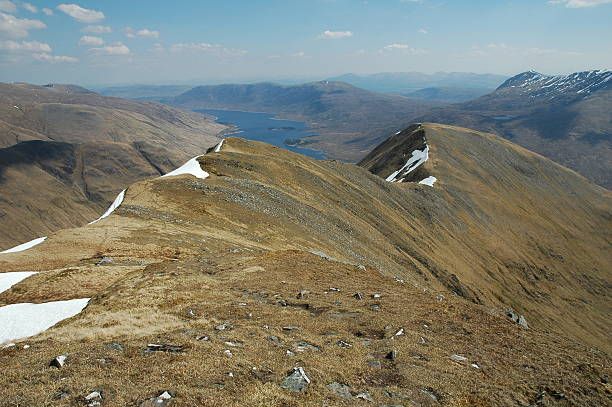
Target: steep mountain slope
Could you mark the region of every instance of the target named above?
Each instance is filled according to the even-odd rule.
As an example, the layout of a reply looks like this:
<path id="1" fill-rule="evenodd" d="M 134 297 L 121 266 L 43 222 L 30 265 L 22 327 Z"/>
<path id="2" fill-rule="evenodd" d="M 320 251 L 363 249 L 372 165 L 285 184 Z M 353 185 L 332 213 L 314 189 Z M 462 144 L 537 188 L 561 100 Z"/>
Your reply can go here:
<path id="1" fill-rule="evenodd" d="M 0 180 L 0 249 L 63 228 L 79 226 L 96 218 L 125 186 L 141 179 L 169 171 L 198 152 L 217 142 L 219 137 L 227 128 L 211 121 L 209 117 L 189 112 L 184 112 L 159 104 L 104 97 L 79 87 L 67 85 L 56 85 L 44 87 L 26 84 L 0 84 Z"/>
<path id="2" fill-rule="evenodd" d="M 347 74 L 329 79 L 331 81 L 342 81 L 364 89 L 376 92 L 389 93 L 407 93 L 427 88 L 438 88 L 443 87 L 481 89 L 495 89 L 508 78 L 506 76 L 491 74 L 483 74 L 456 72 L 439 72 L 431 74 L 427 74 L 418 72 L 400 72 L 394 73 L 390 72 L 388 73 L 380 73 L 365 75 Z"/>
<path id="3" fill-rule="evenodd" d="M 5 368 L 0 393 L 8 404 L 40 405 L 60 394 L 58 404 L 85 403 L 83 398 L 96 390 L 106 405 L 137 405 L 166 391 L 175 405 L 367 405 L 370 398 L 379 405 L 466 406 L 603 406 L 609 404 L 609 353 L 611 261 L 609 254 L 612 206 L 610 193 L 559 165 L 497 137 L 451 126 L 423 124 L 404 130 L 373 151 L 361 164 L 380 176 L 354 165 L 313 159 L 261 143 L 230 137 L 184 170 L 196 171 L 200 179 L 187 174 L 142 181 L 130 186 L 120 207 L 109 217 L 93 225 L 54 233 L 43 243 L 27 251 L 0 256 L 2 271 L 40 271 L 0 295 L 0 305 L 92 298 L 84 312 L 19 345 L 0 351 L 0 360 Z M 509 307 L 526 316 L 529 330 L 512 322 L 502 310 Z M 50 359 L 68 353 L 67 365 L 57 370 L 45 367 Z M 404 182 L 384 181 L 413 157 L 419 158 L 400 172 Z M 423 177 L 437 177 L 433 187 L 417 183 Z"/>
<path id="4" fill-rule="evenodd" d="M 602 70 L 575 73 L 567 76 L 548 76 L 533 72 L 526 72 L 509 79 L 494 92 L 473 101 L 432 110 L 417 119 L 467 127 L 495 133 L 529 149 L 537 152 L 578 172 L 594 182 L 608 188 L 612 188 L 612 103 L 612 71 Z"/>
<path id="5" fill-rule="evenodd" d="M 248 85 L 222 85 L 197 87 L 174 98 L 160 99 L 161 102 L 185 109 L 223 109 L 265 112 L 279 114 L 283 117 L 307 122 L 320 135 L 308 138 L 309 147 L 326 152 L 330 158 L 355 161 L 362 157 L 391 132 L 396 131 L 408 119 L 442 103 L 436 102 L 410 99 L 399 96 L 377 94 L 340 82 L 323 81 L 299 85 L 285 86 L 269 83 L 263 83 Z"/>
<path id="6" fill-rule="evenodd" d="M 133 99 L 141 99 L 167 97 L 174 97 L 189 90 L 194 86 L 184 85 L 127 85 L 123 86 L 114 86 L 102 88 L 97 91 L 100 95 Z"/>

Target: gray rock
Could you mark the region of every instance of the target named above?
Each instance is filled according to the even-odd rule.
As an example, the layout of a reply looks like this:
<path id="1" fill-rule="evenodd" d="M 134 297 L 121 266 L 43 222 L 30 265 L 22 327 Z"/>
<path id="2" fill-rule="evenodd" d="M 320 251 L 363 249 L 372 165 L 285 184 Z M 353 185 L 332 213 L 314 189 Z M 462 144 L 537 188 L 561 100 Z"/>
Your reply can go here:
<path id="1" fill-rule="evenodd" d="M 381 306 L 378 304 L 374 304 L 369 307 L 370 310 L 377 311 L 381 309 Z"/>
<path id="2" fill-rule="evenodd" d="M 363 392 L 358 394 L 354 397 L 370 402 L 374 402 L 374 401 L 371 395 L 367 392 Z"/>
<path id="3" fill-rule="evenodd" d="M 104 256 L 101 260 L 96 263 L 96 265 L 102 265 L 109 264 L 113 263 L 113 259 L 109 257 Z"/>
<path id="4" fill-rule="evenodd" d="M 346 341 L 340 340 L 341 341 L 337 342 L 337 346 L 345 348 L 349 348 L 353 346 L 352 345 Z"/>
<path id="5" fill-rule="evenodd" d="M 201 335 L 196 337 L 196 340 L 201 341 L 208 341 L 211 339 L 206 335 Z"/>
<path id="6" fill-rule="evenodd" d="M 399 352 L 396 350 L 391 350 L 385 357 L 386 359 L 393 360 L 397 359 Z"/>
<path id="7" fill-rule="evenodd" d="M 449 356 L 451 357 L 450 358 L 456 361 L 464 362 L 469 360 L 467 359 L 469 358 L 460 355 L 454 354 Z"/>
<path id="8" fill-rule="evenodd" d="M 215 327 L 215 330 L 221 331 L 226 330 L 231 330 L 235 327 L 234 326 L 227 324 L 222 324 Z"/>
<path id="9" fill-rule="evenodd" d="M 101 393 L 96 391 L 95 391 L 93 392 L 92 392 L 84 398 L 86 403 L 86 407 L 94 407 L 101 406 L 101 405 L 103 398 Z"/>
<path id="10" fill-rule="evenodd" d="M 373 368 L 378 369 L 382 368 L 381 367 L 381 362 L 377 360 L 372 360 L 374 361 L 368 361 L 368 365 Z"/>
<path id="11" fill-rule="evenodd" d="M 517 323 L 525 328 L 528 328 L 528 324 L 524 316 L 522 315 L 520 315 L 518 320 Z"/>
<path id="12" fill-rule="evenodd" d="M 175 396 L 169 391 L 164 391 L 160 395 L 151 398 L 147 400 L 140 404 L 140 407 L 166 407 Z"/>
<path id="13" fill-rule="evenodd" d="M 306 290 L 302 290 L 297 294 L 297 298 L 300 299 L 306 296 L 306 295 L 310 294 L 310 291 Z"/>
<path id="14" fill-rule="evenodd" d="M 177 345 L 161 344 L 148 344 L 146 350 L 145 348 L 145 353 L 163 352 L 170 353 L 179 353 L 183 352 L 184 348 L 184 346 Z"/>
<path id="15" fill-rule="evenodd" d="M 345 384 L 337 382 L 334 382 L 327 385 L 328 390 L 340 397 L 344 399 L 351 399 L 352 397 L 349 386 Z"/>
<path id="16" fill-rule="evenodd" d="M 65 354 L 66 355 L 60 355 L 53 359 L 49 364 L 50 367 L 61 368 L 65 365 L 67 358 L 68 360 L 69 355 Z"/>
<path id="17" fill-rule="evenodd" d="M 288 326 L 281 328 L 286 331 L 300 330 L 304 329 L 303 328 L 296 326 Z"/>
<path id="18" fill-rule="evenodd" d="M 271 342 L 278 343 L 280 342 L 280 339 L 276 336 L 271 336 L 267 337 L 267 340 Z"/>
<path id="19" fill-rule="evenodd" d="M 304 341 L 300 341 L 294 344 L 294 350 L 297 352 L 302 352 L 310 350 L 313 351 L 320 351 L 320 348 L 316 345 Z"/>
<path id="20" fill-rule="evenodd" d="M 294 368 L 292 372 L 288 376 L 284 378 L 280 385 L 284 389 L 289 390 L 295 392 L 302 392 L 310 385 L 311 381 L 307 375 L 302 367 L 297 367 L 299 368 Z"/>
<path id="21" fill-rule="evenodd" d="M 353 295 L 353 297 L 359 300 L 363 300 L 364 296 L 363 293 L 359 292 L 357 292 L 357 293 Z"/>

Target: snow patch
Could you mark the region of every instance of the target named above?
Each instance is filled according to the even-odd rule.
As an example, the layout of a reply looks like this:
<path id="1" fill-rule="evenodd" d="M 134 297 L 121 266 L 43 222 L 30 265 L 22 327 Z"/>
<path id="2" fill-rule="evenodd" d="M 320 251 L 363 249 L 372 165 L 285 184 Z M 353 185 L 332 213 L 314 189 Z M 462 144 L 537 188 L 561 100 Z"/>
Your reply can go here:
<path id="1" fill-rule="evenodd" d="M 124 188 L 124 190 L 120 192 L 114 201 L 104 214 L 96 220 L 89 223 L 90 224 L 96 223 L 97 222 L 107 217 L 115 211 L 121 204 L 123 202 L 126 190 Z"/>
<path id="2" fill-rule="evenodd" d="M 87 298 L 50 302 L 39 304 L 23 303 L 7 305 L 0 308 L 0 326 L 3 328 L 0 331 L 0 343 L 21 339 L 41 333 L 57 323 L 80 313 L 87 305 L 90 299 Z"/>
<path id="3" fill-rule="evenodd" d="M 33 240 L 14 247 L 1 252 L 0 253 L 1 254 L 5 254 L 23 251 L 31 248 L 43 242 L 47 239 L 46 235 L 45 237 L 38 238 Z"/>
<path id="4" fill-rule="evenodd" d="M 391 182 L 396 182 L 401 174 L 401 178 L 403 178 L 408 174 L 417 168 L 421 165 L 428 160 L 429 147 L 427 145 L 424 150 L 416 150 L 412 152 L 412 155 L 405 165 L 398 170 L 394 172 L 386 178 L 386 181 Z"/>
<path id="5" fill-rule="evenodd" d="M 198 178 L 205 179 L 209 177 L 209 173 L 201 169 L 200 163 L 196 160 L 202 156 L 201 155 L 191 159 L 182 166 L 162 176 L 162 178 L 165 177 L 175 176 L 179 175 L 188 174 L 192 175 Z"/>
<path id="6" fill-rule="evenodd" d="M 437 178 L 433 176 L 429 176 L 418 183 L 420 184 L 429 185 L 427 186 L 433 187 L 433 185 L 437 180 Z"/>
<path id="7" fill-rule="evenodd" d="M 221 143 L 218 143 L 213 152 L 220 152 L 223 145 L 225 139 L 223 139 L 219 142 Z"/>
<path id="8" fill-rule="evenodd" d="M 17 284 L 23 280 L 37 273 L 35 272 L 11 272 L 7 273 L 0 273 L 0 293 L 6 291 L 12 287 L 13 285 Z"/>

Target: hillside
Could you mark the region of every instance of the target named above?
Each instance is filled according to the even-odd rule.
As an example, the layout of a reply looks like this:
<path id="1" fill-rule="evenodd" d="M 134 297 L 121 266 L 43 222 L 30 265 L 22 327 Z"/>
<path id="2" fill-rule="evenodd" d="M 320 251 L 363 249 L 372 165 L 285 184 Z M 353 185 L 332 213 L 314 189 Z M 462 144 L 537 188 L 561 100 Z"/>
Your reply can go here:
<path id="1" fill-rule="evenodd" d="M 274 113 L 289 119 L 304 121 L 315 130 L 318 136 L 308 138 L 309 148 L 324 151 L 331 158 L 349 161 L 356 161 L 361 158 L 390 133 L 397 131 L 408 119 L 442 103 L 374 93 L 341 82 L 321 81 L 301 85 L 285 86 L 269 83 L 261 83 L 249 85 L 230 85 L 200 86 L 173 98 L 159 99 L 163 103 L 189 110 L 208 109 L 224 109 Z"/>
<path id="2" fill-rule="evenodd" d="M 169 171 L 198 152 L 216 143 L 227 127 L 213 122 L 208 116 L 182 111 L 155 103 L 139 102 L 101 96 L 85 89 L 69 85 L 51 85 L 43 87 L 27 84 L 0 84 L 0 249 L 63 228 L 80 226 L 97 218 L 121 190 L 135 181 Z"/>
<path id="3" fill-rule="evenodd" d="M 189 90 L 194 86 L 184 85 L 126 85 L 124 86 L 111 86 L 102 88 L 97 91 L 102 95 L 108 96 L 132 99 L 142 99 L 166 97 L 174 97 Z"/>
<path id="4" fill-rule="evenodd" d="M 410 98 L 428 100 L 446 103 L 459 103 L 469 101 L 490 93 L 495 89 L 483 88 L 446 87 L 429 87 L 401 94 Z"/>
<path id="5" fill-rule="evenodd" d="M 533 72 L 526 72 L 509 79 L 493 93 L 465 103 L 435 109 L 419 117 L 418 121 L 429 121 L 462 126 L 495 133 L 578 172 L 592 181 L 607 188 L 612 188 L 612 99 L 612 70 L 580 72 L 565 76 L 548 76 Z"/>
<path id="6" fill-rule="evenodd" d="M 39 271 L 0 294 L 0 305 L 85 299 L 90 304 L 80 313 L 41 334 L 0 351 L 4 372 L 0 397 L 8 405 L 81 405 L 93 400 L 111 406 L 161 404 L 227 406 L 413 405 L 430 406 L 605 406 L 610 404 L 610 245 L 611 193 L 553 162 L 492 135 L 450 126 L 423 124 L 403 130 L 374 150 L 359 166 L 331 161 L 319 161 L 268 145 L 232 137 L 173 174 L 185 174 L 141 181 L 128 187 L 124 201 L 112 215 L 95 224 L 52 234 L 46 241 L 26 251 L 0 255 L 0 267 L 4 272 Z M 507 307 L 527 319 L 527 329 L 506 316 Z M 58 355 L 67 355 L 59 369 L 46 366 Z M 418 182 L 435 177 L 431 187 Z"/>

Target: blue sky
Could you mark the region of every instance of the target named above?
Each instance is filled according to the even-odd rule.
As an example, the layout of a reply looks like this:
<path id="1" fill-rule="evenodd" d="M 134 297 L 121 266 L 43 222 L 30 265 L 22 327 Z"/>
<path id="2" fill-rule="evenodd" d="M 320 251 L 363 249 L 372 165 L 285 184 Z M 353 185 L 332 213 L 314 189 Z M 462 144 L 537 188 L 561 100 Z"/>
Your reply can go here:
<path id="1" fill-rule="evenodd" d="M 514 74 L 530 69 L 553 74 L 612 67 L 612 0 L 262 0 L 177 0 L 173 2 L 150 0 L 79 0 L 75 3 L 46 0 L 0 0 L 0 81 L 66 82 L 88 85 L 122 83 L 208 83 L 299 78 L 316 79 L 349 72 L 358 73 L 418 71 L 422 72 L 451 71 Z"/>

